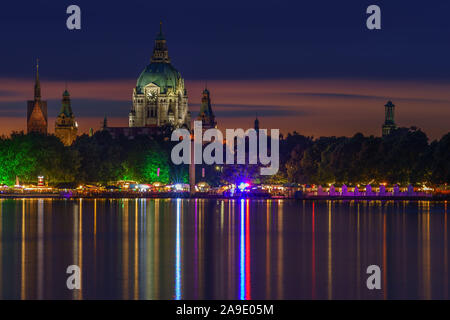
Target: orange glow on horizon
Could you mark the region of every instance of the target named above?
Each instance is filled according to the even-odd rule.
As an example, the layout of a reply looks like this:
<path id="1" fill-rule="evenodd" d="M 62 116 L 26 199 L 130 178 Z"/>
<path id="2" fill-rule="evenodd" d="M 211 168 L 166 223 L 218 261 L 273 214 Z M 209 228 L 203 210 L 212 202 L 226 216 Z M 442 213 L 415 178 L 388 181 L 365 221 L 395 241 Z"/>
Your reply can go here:
<path id="1" fill-rule="evenodd" d="M 384 105 L 390 98 L 396 105 L 395 116 L 397 124 L 405 127 L 416 126 L 424 130 L 431 139 L 439 138 L 448 132 L 448 119 L 450 115 L 450 84 L 442 83 L 424 83 L 409 81 L 388 81 L 336 79 L 287 79 L 283 80 L 225 80 L 208 81 L 208 87 L 211 92 L 212 103 L 219 129 L 234 128 L 251 128 L 257 114 L 262 128 L 277 128 L 283 133 L 296 131 L 307 136 L 353 136 L 356 132 L 379 136 L 384 118 Z M 99 129 L 104 116 L 108 115 L 108 125 L 113 126 L 127 126 L 132 90 L 135 85 L 135 80 L 85 81 L 69 82 L 68 88 L 72 99 L 72 107 L 80 127 L 79 133 L 87 133 L 90 128 Z M 32 99 L 33 89 L 33 79 L 25 80 L 0 78 L 0 92 L 7 92 L 0 97 L 0 134 L 8 134 L 13 130 L 18 131 L 26 129 L 26 101 Z M 204 81 L 186 81 L 192 120 L 196 118 L 204 85 Z M 59 104 L 65 85 L 62 81 L 47 81 L 41 80 L 43 99 Z M 95 101 L 124 102 L 123 116 L 109 116 L 108 111 L 95 106 Z M 53 132 L 55 115 L 49 108 L 49 133 Z M 7 103 L 23 104 L 23 110 L 6 110 Z M 98 116 L 83 116 L 87 112 L 98 112 Z M 11 112 L 20 113 L 24 116 L 12 116 Z M 89 106 L 90 100 L 94 106 Z"/>

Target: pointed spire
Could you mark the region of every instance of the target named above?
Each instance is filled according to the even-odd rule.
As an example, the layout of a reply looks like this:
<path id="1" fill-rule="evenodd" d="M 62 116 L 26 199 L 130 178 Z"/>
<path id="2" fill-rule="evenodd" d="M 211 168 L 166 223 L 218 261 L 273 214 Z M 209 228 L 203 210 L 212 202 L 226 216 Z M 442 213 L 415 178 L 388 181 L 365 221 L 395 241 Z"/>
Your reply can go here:
<path id="1" fill-rule="evenodd" d="M 163 24 L 161 20 L 160 22 L 160 30 L 158 34 L 156 39 L 159 40 L 165 40 L 162 29 L 162 24 Z"/>
<path id="2" fill-rule="evenodd" d="M 41 96 L 41 92 L 39 76 L 39 59 L 37 59 L 36 64 L 36 74 L 35 85 L 34 96 L 35 100 L 40 100 Z"/>
<path id="3" fill-rule="evenodd" d="M 162 32 L 162 20 L 160 23 L 160 31 L 156 38 L 155 43 L 154 49 L 153 50 L 153 54 L 151 58 L 151 63 L 170 63 L 170 59 L 168 53 L 168 51 L 165 38 Z"/>
<path id="4" fill-rule="evenodd" d="M 106 129 L 108 127 L 107 122 L 107 118 L 106 114 L 105 114 L 103 122 L 103 129 Z"/>
<path id="5" fill-rule="evenodd" d="M 210 99 L 209 96 L 209 92 L 207 83 L 207 79 L 205 82 L 205 89 L 203 91 L 203 97 L 207 97 L 208 101 Z"/>

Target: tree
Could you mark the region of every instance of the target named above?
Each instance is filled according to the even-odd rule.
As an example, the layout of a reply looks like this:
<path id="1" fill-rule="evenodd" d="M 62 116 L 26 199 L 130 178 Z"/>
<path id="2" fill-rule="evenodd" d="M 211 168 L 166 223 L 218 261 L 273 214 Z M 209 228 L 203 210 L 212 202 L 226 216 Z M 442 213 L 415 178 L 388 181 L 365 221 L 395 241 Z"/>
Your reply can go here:
<path id="1" fill-rule="evenodd" d="M 390 184 L 397 183 L 406 184 L 419 182 L 423 182 L 426 174 L 425 168 L 422 164 L 423 158 L 427 155 L 429 148 L 427 136 L 419 129 L 413 127 L 411 128 L 399 128 L 395 130 L 388 136 L 384 138 L 380 146 L 379 152 L 381 156 L 381 174 Z"/>
<path id="2" fill-rule="evenodd" d="M 433 149 L 432 154 L 433 156 L 431 168 L 432 173 L 431 176 L 432 181 L 437 184 L 450 184 L 450 133 L 448 133 L 442 137 L 440 141 L 433 144 Z"/>
<path id="3" fill-rule="evenodd" d="M 149 183 L 160 182 L 165 184 L 169 183 L 170 179 L 170 175 L 169 158 L 166 152 L 160 148 L 156 144 L 152 149 L 148 150 L 144 158 L 144 163 L 142 175 L 144 181 Z M 158 168 L 159 170 L 159 176 L 158 173 Z"/>
<path id="4" fill-rule="evenodd" d="M 123 165 L 125 154 L 121 145 L 121 139 L 113 139 L 109 132 L 105 131 L 100 131 L 95 133 L 92 137 L 85 135 L 78 137 L 73 146 L 73 149 L 77 151 L 81 158 L 78 176 L 78 181 L 85 183 L 99 183 L 106 185 L 110 182 L 119 180 L 124 174 L 125 169 L 124 169 Z"/>

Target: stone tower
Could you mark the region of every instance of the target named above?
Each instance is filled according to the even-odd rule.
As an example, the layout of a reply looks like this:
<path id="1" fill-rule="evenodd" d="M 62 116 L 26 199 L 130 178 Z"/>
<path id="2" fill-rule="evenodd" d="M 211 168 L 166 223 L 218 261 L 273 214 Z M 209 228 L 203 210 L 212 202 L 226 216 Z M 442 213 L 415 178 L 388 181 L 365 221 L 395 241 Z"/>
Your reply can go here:
<path id="1" fill-rule="evenodd" d="M 183 127 L 190 128 L 190 113 L 188 109 L 188 100 L 187 91 L 184 85 L 184 80 L 181 75 L 171 63 L 165 38 L 162 31 L 162 24 L 161 22 L 159 32 L 156 38 L 152 56 L 149 64 L 142 72 L 133 91 L 133 105 L 129 115 L 129 127 L 162 127 L 168 125 L 178 128 Z"/>
<path id="2" fill-rule="evenodd" d="M 203 130 L 206 130 L 211 128 L 215 128 L 217 127 L 217 123 L 215 119 L 215 116 L 212 110 L 210 95 L 209 89 L 205 88 L 202 95 L 202 102 L 199 114 L 197 119 L 198 121 L 202 121 L 202 126 Z"/>
<path id="3" fill-rule="evenodd" d="M 65 146 L 69 146 L 75 141 L 77 136 L 78 126 L 71 108 L 71 103 L 69 91 L 65 90 L 63 94 L 62 105 L 61 110 L 55 122 L 55 135 L 63 142 Z"/>
<path id="4" fill-rule="evenodd" d="M 41 100 L 41 90 L 39 76 L 39 64 L 37 60 L 36 69 L 36 75 L 34 91 L 34 100 L 27 101 L 27 133 L 36 133 L 47 134 L 48 125 L 47 114 L 47 101 Z"/>
<path id="5" fill-rule="evenodd" d="M 394 116 L 394 113 L 395 105 L 390 101 L 389 100 L 385 106 L 385 121 L 382 127 L 382 136 L 384 137 L 390 134 L 396 127 Z"/>

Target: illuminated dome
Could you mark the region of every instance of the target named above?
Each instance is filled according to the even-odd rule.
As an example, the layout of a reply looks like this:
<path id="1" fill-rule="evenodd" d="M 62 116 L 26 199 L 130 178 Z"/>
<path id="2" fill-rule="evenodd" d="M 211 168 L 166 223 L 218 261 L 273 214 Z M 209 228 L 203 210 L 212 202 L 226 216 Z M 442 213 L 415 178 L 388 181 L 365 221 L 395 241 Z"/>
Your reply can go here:
<path id="1" fill-rule="evenodd" d="M 158 127 L 163 128 L 168 125 L 176 128 L 185 127 L 189 128 L 190 124 L 190 113 L 188 107 L 188 99 L 187 92 L 184 86 L 184 80 L 179 72 L 171 63 L 165 38 L 162 31 L 162 22 L 156 40 L 150 62 L 141 73 L 133 90 L 133 105 L 129 113 L 129 127 Z"/>
<path id="2" fill-rule="evenodd" d="M 143 71 L 138 79 L 136 86 L 137 93 L 142 93 L 144 87 L 151 83 L 152 83 L 160 87 L 160 93 L 166 93 L 168 88 L 172 88 L 175 89 L 180 78 L 181 78 L 181 74 L 169 63 L 163 63 L 155 62 L 148 65 Z"/>

